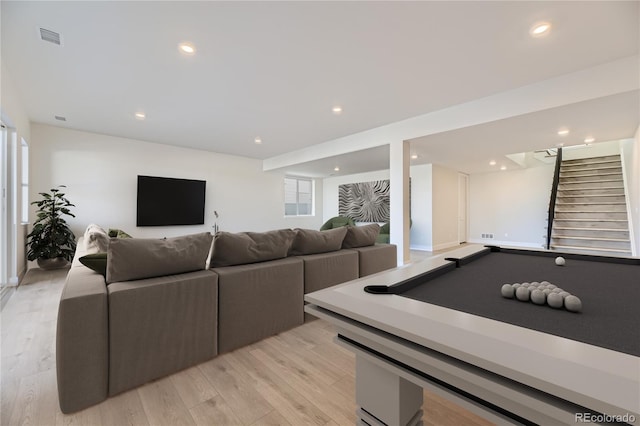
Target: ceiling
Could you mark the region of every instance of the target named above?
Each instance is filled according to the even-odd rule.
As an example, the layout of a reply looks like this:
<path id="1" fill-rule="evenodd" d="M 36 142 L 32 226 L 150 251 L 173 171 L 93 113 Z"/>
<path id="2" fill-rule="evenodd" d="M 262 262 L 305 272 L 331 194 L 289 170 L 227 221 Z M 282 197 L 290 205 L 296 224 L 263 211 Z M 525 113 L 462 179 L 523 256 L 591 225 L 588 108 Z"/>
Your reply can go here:
<path id="1" fill-rule="evenodd" d="M 501 2 L 190 2 L 176 1 L 110 2 L 2 1 L 2 61 L 31 121 L 104 134 L 264 159 L 455 105 L 638 54 L 639 2 L 531 2 L 523 1 Z M 486 171 L 487 158 L 555 144 L 557 125 L 568 125 L 577 139 L 581 132 L 598 132 L 596 139 L 630 137 L 638 124 L 638 91 L 412 140 L 419 162 L 437 162 L 469 172 Z M 324 160 L 323 168 L 341 166 L 341 172 L 372 170 L 389 159 L 384 149 L 373 149 L 368 152 Z M 532 38 L 528 29 L 540 19 L 553 23 L 548 37 Z M 61 33 L 61 46 L 40 40 L 40 27 Z M 190 41 L 197 50 L 191 57 L 178 52 L 178 43 Z M 297 167 L 299 174 L 312 174 L 319 163 Z M 145 112 L 146 120 L 136 120 L 134 112 Z M 335 105 L 342 106 L 342 114 L 331 113 Z"/>

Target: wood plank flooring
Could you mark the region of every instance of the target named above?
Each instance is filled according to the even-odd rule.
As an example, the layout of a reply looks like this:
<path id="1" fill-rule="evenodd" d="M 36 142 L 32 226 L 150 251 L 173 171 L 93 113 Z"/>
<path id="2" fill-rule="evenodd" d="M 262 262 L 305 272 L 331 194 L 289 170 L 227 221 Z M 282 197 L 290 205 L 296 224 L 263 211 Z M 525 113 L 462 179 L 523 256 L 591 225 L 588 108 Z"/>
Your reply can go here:
<path id="1" fill-rule="evenodd" d="M 122 394 L 80 412 L 69 415 L 61 414 L 58 404 L 55 365 L 55 336 L 58 304 L 67 270 L 47 271 L 32 268 L 0 314 L 1 328 L 0 424 L 46 426 L 83 425 L 172 425 L 352 425 L 356 423 L 354 392 L 354 355 L 333 342 L 334 332 L 328 324 L 320 320 L 311 321 L 302 326 Z M 424 425 L 486 425 L 490 423 L 425 390 Z"/>

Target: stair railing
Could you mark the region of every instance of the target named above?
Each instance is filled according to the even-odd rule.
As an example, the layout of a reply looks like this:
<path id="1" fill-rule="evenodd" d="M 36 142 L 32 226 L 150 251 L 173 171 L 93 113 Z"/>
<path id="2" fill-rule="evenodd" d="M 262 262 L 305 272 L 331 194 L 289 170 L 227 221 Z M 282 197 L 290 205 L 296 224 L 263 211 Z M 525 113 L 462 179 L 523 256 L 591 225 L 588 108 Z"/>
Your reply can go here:
<path id="1" fill-rule="evenodd" d="M 549 204 L 548 217 L 547 233 L 546 244 L 546 249 L 549 250 L 551 241 L 552 227 L 555 215 L 555 209 L 560 173 L 562 158 L 562 148 L 557 148 L 557 155 L 555 165 L 554 176 L 553 180 L 550 200 Z"/>

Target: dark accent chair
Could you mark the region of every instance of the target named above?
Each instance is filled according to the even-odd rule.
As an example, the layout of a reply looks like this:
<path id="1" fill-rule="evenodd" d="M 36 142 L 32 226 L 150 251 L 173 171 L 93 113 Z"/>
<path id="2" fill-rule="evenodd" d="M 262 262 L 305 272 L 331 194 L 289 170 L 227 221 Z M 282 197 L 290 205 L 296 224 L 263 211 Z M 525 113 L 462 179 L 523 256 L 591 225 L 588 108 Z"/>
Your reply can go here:
<path id="1" fill-rule="evenodd" d="M 337 216 L 330 219 L 323 224 L 320 230 L 327 230 L 341 227 L 346 226 L 355 226 L 355 222 L 351 218 L 343 216 Z"/>

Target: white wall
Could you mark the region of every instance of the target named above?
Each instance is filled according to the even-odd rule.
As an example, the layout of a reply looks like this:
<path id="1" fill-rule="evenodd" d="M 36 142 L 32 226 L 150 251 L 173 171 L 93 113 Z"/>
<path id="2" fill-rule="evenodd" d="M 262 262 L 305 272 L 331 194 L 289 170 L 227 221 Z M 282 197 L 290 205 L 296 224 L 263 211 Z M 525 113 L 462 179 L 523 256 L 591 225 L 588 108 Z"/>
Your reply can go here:
<path id="1" fill-rule="evenodd" d="M 629 225 L 633 232 L 633 245 L 635 245 L 633 255 L 640 256 L 640 126 L 636 131 L 634 138 L 622 141 L 620 143 L 626 183 L 630 216 L 629 219 Z"/>
<path id="2" fill-rule="evenodd" d="M 458 194 L 458 172 L 438 165 L 433 165 L 433 174 L 432 179 L 433 183 L 432 220 L 432 250 L 440 250 L 458 245 L 458 203 L 459 199 Z"/>
<path id="3" fill-rule="evenodd" d="M 553 179 L 554 164 L 520 170 L 470 175 L 469 184 L 469 242 L 487 244 L 498 244 L 541 248 L 546 240 L 546 225 L 551 187 Z M 493 233 L 494 239 L 482 239 L 481 234 Z"/>
<path id="4" fill-rule="evenodd" d="M 22 197 L 20 189 L 20 182 L 22 174 L 21 143 L 23 139 L 30 145 L 30 123 L 11 77 L 7 72 L 4 61 L 0 67 L 1 76 L 0 81 L 0 116 L 3 123 L 16 132 L 17 136 L 17 169 L 14 174 L 18 177 L 16 198 L 17 202 L 17 209 L 16 216 L 9 230 L 15 237 L 15 247 L 10 247 L 11 252 L 8 258 L 9 263 L 8 267 L 10 283 L 15 284 L 23 277 L 27 267 L 26 254 L 26 245 L 27 225 L 21 223 L 22 211 Z"/>
<path id="5" fill-rule="evenodd" d="M 30 191 L 31 199 L 38 199 L 38 193 L 62 184 L 67 185 L 66 196 L 77 206 L 72 210 L 77 217 L 69 221 L 74 233 L 81 235 L 89 223 L 96 223 L 106 228 L 121 228 L 135 237 L 152 237 L 173 236 L 212 230 L 215 209 L 219 214 L 220 230 L 233 232 L 266 230 L 296 227 L 318 229 L 322 223 L 320 212 L 313 217 L 284 218 L 284 196 L 283 173 L 263 172 L 260 160 L 183 148 L 66 129 L 40 124 L 32 124 L 31 166 L 32 176 Z M 205 225 L 165 227 L 136 227 L 137 175 L 145 175 L 207 180 L 205 216 Z M 322 205 L 322 182 L 316 182 L 317 205 Z"/>

